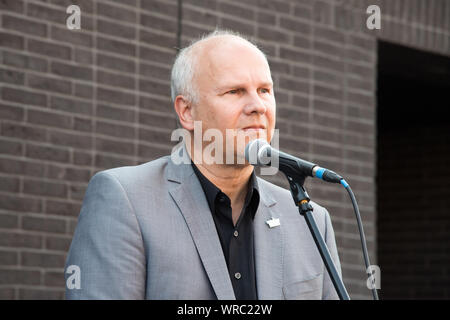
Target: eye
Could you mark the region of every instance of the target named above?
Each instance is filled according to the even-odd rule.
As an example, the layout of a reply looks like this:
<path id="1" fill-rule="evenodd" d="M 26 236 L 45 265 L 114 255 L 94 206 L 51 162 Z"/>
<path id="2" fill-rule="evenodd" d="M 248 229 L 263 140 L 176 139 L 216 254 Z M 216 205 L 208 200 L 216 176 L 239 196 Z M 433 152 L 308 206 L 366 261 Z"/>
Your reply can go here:
<path id="1" fill-rule="evenodd" d="M 233 94 L 238 94 L 240 91 L 240 89 L 234 89 L 229 91 L 226 93 Z"/>
<path id="2" fill-rule="evenodd" d="M 261 88 L 260 91 L 262 93 L 270 93 L 270 89 L 266 88 Z"/>

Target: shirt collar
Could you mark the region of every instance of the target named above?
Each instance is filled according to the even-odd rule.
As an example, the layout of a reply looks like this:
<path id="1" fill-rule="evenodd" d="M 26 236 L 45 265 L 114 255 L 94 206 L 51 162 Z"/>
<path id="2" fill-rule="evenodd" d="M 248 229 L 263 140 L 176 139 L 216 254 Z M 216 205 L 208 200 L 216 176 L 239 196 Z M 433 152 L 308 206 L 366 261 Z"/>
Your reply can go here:
<path id="1" fill-rule="evenodd" d="M 206 197 L 208 204 L 210 208 L 211 212 L 215 212 L 215 202 L 218 197 L 223 196 L 229 201 L 229 198 L 216 186 L 202 174 L 195 164 L 191 161 L 192 167 L 201 185 Z M 248 192 L 245 199 L 244 208 L 250 205 L 254 207 L 251 209 L 253 219 L 259 204 L 259 193 L 257 180 L 256 175 L 254 169 L 250 177 L 249 186 Z"/>

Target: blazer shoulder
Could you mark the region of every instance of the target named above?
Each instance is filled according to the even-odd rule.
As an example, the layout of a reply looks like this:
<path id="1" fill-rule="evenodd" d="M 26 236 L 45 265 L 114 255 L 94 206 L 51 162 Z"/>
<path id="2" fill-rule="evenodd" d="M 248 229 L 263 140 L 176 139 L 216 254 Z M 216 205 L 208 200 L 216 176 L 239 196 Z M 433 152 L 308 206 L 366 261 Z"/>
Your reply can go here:
<path id="1" fill-rule="evenodd" d="M 282 203 L 284 207 L 287 205 L 291 206 L 296 209 L 294 214 L 298 214 L 298 210 L 297 210 L 293 199 L 290 190 L 283 188 L 259 177 L 258 178 L 258 185 L 262 187 L 267 195 L 269 195 L 274 198 L 277 203 Z M 325 218 L 325 215 L 328 214 L 327 209 L 311 199 L 310 203 L 313 208 L 315 215 L 319 215 L 321 218 Z"/>
<path id="2" fill-rule="evenodd" d="M 142 185 L 150 183 L 148 182 L 153 182 L 160 181 L 157 179 L 164 179 L 164 174 L 165 168 L 170 160 L 170 156 L 166 156 L 141 164 L 133 166 L 126 166 L 113 168 L 100 171 L 95 174 L 91 179 L 99 175 L 108 175 L 114 177 L 122 186 L 135 185 Z"/>

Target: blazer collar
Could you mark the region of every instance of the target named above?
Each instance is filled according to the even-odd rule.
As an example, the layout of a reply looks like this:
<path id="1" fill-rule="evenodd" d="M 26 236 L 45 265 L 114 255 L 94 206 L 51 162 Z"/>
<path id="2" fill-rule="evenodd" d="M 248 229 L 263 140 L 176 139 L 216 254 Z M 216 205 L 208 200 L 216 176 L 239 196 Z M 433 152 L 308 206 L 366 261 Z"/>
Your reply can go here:
<path id="1" fill-rule="evenodd" d="M 189 228 L 198 252 L 215 293 L 219 300 L 234 300 L 235 297 L 224 255 L 216 253 L 223 251 L 205 195 L 189 161 L 181 163 L 170 157 L 166 173 L 167 180 L 174 182 L 168 191 L 179 208 Z M 267 188 L 266 182 L 257 177 L 260 196 L 260 204 L 254 219 L 254 232 L 255 266 L 258 296 L 259 299 L 282 299 L 282 237 L 281 226 L 270 228 L 265 221 L 274 218 L 279 218 L 278 213 L 274 210 L 276 201 Z M 183 153 L 188 157 L 184 144 L 174 151 L 183 156 Z"/>

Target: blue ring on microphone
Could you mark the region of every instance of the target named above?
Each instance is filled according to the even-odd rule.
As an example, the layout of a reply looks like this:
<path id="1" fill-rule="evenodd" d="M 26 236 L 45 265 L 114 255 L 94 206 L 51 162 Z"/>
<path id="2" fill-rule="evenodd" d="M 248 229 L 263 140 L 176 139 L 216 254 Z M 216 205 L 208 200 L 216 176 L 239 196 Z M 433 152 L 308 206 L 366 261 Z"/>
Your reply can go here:
<path id="1" fill-rule="evenodd" d="M 340 181 L 342 185 L 346 188 L 350 187 L 349 186 L 347 182 L 343 179 L 340 180 L 342 181 Z"/>
<path id="2" fill-rule="evenodd" d="M 317 178 L 322 179 L 323 179 L 323 173 L 324 173 L 326 169 L 322 168 L 320 168 L 316 170 L 316 174 L 315 172 Z"/>

